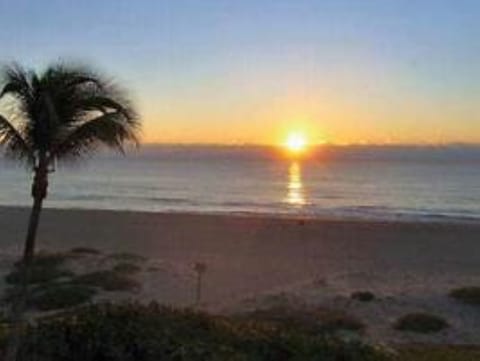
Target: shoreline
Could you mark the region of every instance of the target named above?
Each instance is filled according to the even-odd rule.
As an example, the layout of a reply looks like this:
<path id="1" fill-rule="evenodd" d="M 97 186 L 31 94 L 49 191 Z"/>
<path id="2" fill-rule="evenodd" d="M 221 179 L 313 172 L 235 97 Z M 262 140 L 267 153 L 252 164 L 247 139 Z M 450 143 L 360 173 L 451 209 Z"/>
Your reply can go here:
<path id="1" fill-rule="evenodd" d="M 453 217 L 441 215 L 424 216 L 417 219 L 410 218 L 411 216 L 403 216 L 392 219 L 391 215 L 384 218 L 336 215 L 305 214 L 297 213 L 281 212 L 231 211 L 207 211 L 173 210 L 147 210 L 125 209 L 77 207 L 66 207 L 44 206 L 42 211 L 52 211 L 56 212 L 60 211 L 73 212 L 95 212 L 117 214 L 133 214 L 146 215 L 169 216 L 175 215 L 182 216 L 199 216 L 228 218 L 232 217 L 237 218 L 255 218 L 271 220 L 276 220 L 305 221 L 327 223 L 350 223 L 355 224 L 368 223 L 381 225 L 385 224 L 428 225 L 465 226 L 480 226 L 480 218 L 472 217 Z M 0 211 L 5 210 L 18 210 L 29 211 L 31 207 L 27 205 L 0 205 Z"/>

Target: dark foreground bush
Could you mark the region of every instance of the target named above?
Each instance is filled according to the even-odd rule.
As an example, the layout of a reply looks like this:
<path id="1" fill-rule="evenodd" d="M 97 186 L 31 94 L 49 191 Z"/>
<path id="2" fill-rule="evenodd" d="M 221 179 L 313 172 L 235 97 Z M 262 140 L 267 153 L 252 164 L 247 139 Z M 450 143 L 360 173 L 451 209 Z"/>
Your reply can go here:
<path id="1" fill-rule="evenodd" d="M 480 287 L 462 287 L 464 288 L 459 288 L 452 290 L 449 294 L 449 296 L 463 303 L 473 305 L 479 305 L 480 307 Z"/>
<path id="2" fill-rule="evenodd" d="M 408 345 L 398 348 L 398 357 L 394 361 L 462 361 L 473 361 L 480 360 L 480 347 L 472 345 L 438 345 L 418 344 L 416 345 Z"/>
<path id="3" fill-rule="evenodd" d="M 411 313 L 413 314 L 408 314 L 398 319 L 394 325 L 394 328 L 401 331 L 407 331 L 419 333 L 433 333 L 438 332 L 450 326 L 448 324 L 443 318 L 437 316 L 425 313 Z"/>
<path id="4" fill-rule="evenodd" d="M 72 248 L 70 251 L 71 254 L 82 255 L 98 255 L 102 253 L 98 250 L 94 248 L 86 247 L 74 247 L 76 248 Z"/>
<path id="5" fill-rule="evenodd" d="M 346 342 L 333 337 L 305 334 L 293 329 L 276 328 L 259 322 L 234 320 L 190 311 L 165 308 L 154 304 L 148 306 L 134 305 L 94 305 L 46 319 L 27 329 L 23 338 L 19 360 L 56 361 L 90 361 L 97 360 L 120 361 L 241 361 L 318 361 L 374 361 L 387 360 L 386 355 L 374 347 L 355 341 Z"/>
<path id="6" fill-rule="evenodd" d="M 315 333 L 345 331 L 362 331 L 366 326 L 356 317 L 339 310 L 324 308 L 315 308 L 309 309 L 277 306 L 269 308 L 256 310 L 245 315 L 242 318 L 258 320 L 278 326 L 288 328 L 295 328 L 307 333 Z"/>
<path id="7" fill-rule="evenodd" d="M 140 272 L 142 269 L 140 266 L 135 263 L 129 262 L 120 262 L 114 266 L 112 270 L 115 272 L 117 272 L 125 274 L 132 274 Z"/>
<path id="8" fill-rule="evenodd" d="M 114 253 L 107 256 L 106 259 L 115 260 L 115 261 L 136 262 L 143 262 L 147 260 L 144 256 L 134 253 L 124 252 L 120 252 L 118 253 Z"/>
<path id="9" fill-rule="evenodd" d="M 91 300 L 98 291 L 94 288 L 82 285 L 66 283 L 53 283 L 44 285 L 37 287 L 30 287 L 26 295 L 21 293 L 22 289 L 18 287 L 11 287 L 6 289 L 3 299 L 6 303 L 11 304 L 24 301 L 27 309 L 41 311 L 47 311 L 67 308 L 80 305 Z"/>
<path id="10" fill-rule="evenodd" d="M 34 259 L 32 265 L 38 267 L 58 267 L 62 266 L 69 257 L 69 255 L 64 253 L 52 253 L 41 251 L 36 254 Z M 20 262 L 16 262 L 16 266 L 20 265 Z"/>
<path id="11" fill-rule="evenodd" d="M 63 277 L 69 277 L 73 276 L 73 272 L 64 269 L 60 269 L 53 267 L 41 267 L 33 266 L 27 274 L 27 279 L 29 284 L 33 284 L 49 282 Z M 14 285 L 19 285 L 22 281 L 23 277 L 25 277 L 20 268 L 16 268 L 5 276 L 5 280 L 7 284 Z"/>
<path id="12" fill-rule="evenodd" d="M 69 256 L 59 253 L 55 253 L 51 254 L 47 253 L 39 253 L 35 258 L 27 273 L 27 279 L 30 284 L 49 282 L 62 277 L 71 277 L 73 273 L 62 266 Z M 5 276 L 5 280 L 8 284 L 15 285 L 20 284 L 25 276 L 20 263 L 17 263 L 12 271 Z"/>
<path id="13" fill-rule="evenodd" d="M 358 292 L 353 292 L 351 295 L 351 299 L 352 299 L 363 302 L 369 302 L 374 300 L 375 299 L 375 295 L 372 292 L 368 291 L 356 291 Z"/>
<path id="14" fill-rule="evenodd" d="M 44 311 L 66 308 L 79 305 L 86 302 L 90 301 L 96 293 L 96 290 L 90 287 L 80 285 L 68 284 L 54 284 L 38 290 L 32 293 L 28 300 L 28 303 L 30 307 L 37 310 Z"/>

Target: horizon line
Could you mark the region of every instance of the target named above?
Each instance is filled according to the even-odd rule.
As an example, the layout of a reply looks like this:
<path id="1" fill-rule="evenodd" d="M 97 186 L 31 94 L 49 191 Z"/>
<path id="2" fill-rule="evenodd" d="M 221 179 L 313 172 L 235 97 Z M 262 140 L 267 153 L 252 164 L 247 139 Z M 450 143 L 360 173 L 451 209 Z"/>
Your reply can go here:
<path id="1" fill-rule="evenodd" d="M 320 147 L 480 147 L 480 142 L 446 142 L 442 143 L 322 143 L 310 144 L 309 147 L 317 148 Z M 224 147 L 254 147 L 277 148 L 281 148 L 283 144 L 259 143 L 218 143 L 196 142 L 141 142 L 141 146 L 176 146 L 180 147 L 185 146 Z"/>

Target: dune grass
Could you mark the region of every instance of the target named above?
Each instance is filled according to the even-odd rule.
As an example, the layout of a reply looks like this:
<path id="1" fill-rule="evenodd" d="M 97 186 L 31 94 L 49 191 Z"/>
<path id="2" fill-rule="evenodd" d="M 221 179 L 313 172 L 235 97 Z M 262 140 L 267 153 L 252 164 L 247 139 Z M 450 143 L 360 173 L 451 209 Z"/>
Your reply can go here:
<path id="1" fill-rule="evenodd" d="M 134 262 L 143 262 L 147 260 L 147 258 L 141 255 L 135 253 L 125 252 L 120 252 L 118 253 L 114 253 L 107 256 L 105 257 L 108 259 L 117 261 Z"/>
<path id="2" fill-rule="evenodd" d="M 64 264 L 68 260 L 69 256 L 67 253 L 63 253 L 59 252 L 53 253 L 43 251 L 39 251 L 35 256 L 32 262 L 32 266 L 43 267 L 58 267 Z M 21 261 L 14 263 L 17 267 L 21 265 Z"/>
<path id="3" fill-rule="evenodd" d="M 19 361 L 32 360 L 33 355 L 38 360 L 58 360 L 82 361 L 103 360 L 116 361 L 138 360 L 147 361 L 225 361 L 271 361 L 315 361 L 319 360 L 366 361 L 385 361 L 389 359 L 382 349 L 357 341 L 346 341 L 330 335 L 314 335 L 292 327 L 274 327 L 257 320 L 245 320 L 210 315 L 187 310 L 162 307 L 155 304 L 146 305 L 132 304 L 122 305 L 104 304 L 84 307 L 49 318 L 32 325 L 26 330 L 22 341 Z"/>
<path id="4" fill-rule="evenodd" d="M 123 261 L 119 263 L 111 270 L 96 271 L 81 275 L 76 275 L 71 271 L 65 268 L 64 264 L 68 258 L 94 254 L 90 248 L 78 248 L 65 253 L 39 253 L 35 258 L 27 273 L 29 287 L 26 294 L 22 292 L 20 286 L 25 276 L 20 263 L 17 263 L 12 271 L 5 276 L 6 283 L 12 286 L 6 289 L 2 299 L 5 304 L 12 304 L 26 297 L 26 305 L 28 309 L 42 311 L 68 308 L 90 301 L 99 289 L 107 291 L 130 291 L 140 288 L 140 284 L 130 276 L 140 271 L 141 267 L 132 262 Z"/>
<path id="5" fill-rule="evenodd" d="M 406 361 L 473 361 L 480 360 L 480 346 L 471 346 L 433 345 L 415 345 L 413 346 L 404 346 L 398 349 L 398 356 L 396 360 L 401 361 L 405 360 Z"/>
<path id="6" fill-rule="evenodd" d="M 6 283 L 12 286 L 6 289 L 1 300 L 6 304 L 13 304 L 21 300 L 25 299 L 27 309 L 33 309 L 43 311 L 68 307 L 86 302 L 93 296 L 93 292 L 87 292 L 86 288 L 81 288 L 73 285 L 67 286 L 67 282 L 74 276 L 73 272 L 65 268 L 64 264 L 70 255 L 63 253 L 49 253 L 39 252 L 28 269 L 24 271 L 19 262 L 16 263 L 13 270 L 5 276 Z M 22 291 L 21 285 L 26 278 L 28 286 L 31 286 L 27 290 Z"/>
<path id="7" fill-rule="evenodd" d="M 6 289 L 3 297 L 3 301 L 10 304 L 19 301 L 20 297 L 25 297 L 26 301 L 26 308 L 30 310 L 45 311 L 57 310 L 76 306 L 91 301 L 93 297 L 97 294 L 97 290 L 93 287 L 66 282 L 62 283 L 53 283 L 34 286 L 29 289 L 26 295 L 21 293 L 20 287 L 11 287 Z"/>
<path id="8" fill-rule="evenodd" d="M 358 292 L 353 292 L 350 297 L 351 297 L 351 299 L 363 302 L 369 302 L 375 300 L 375 296 L 372 292 L 368 291 L 356 291 Z"/>
<path id="9" fill-rule="evenodd" d="M 69 252 L 72 254 L 83 255 L 98 255 L 102 253 L 98 250 L 94 248 L 86 247 L 74 247 L 76 248 L 72 248 Z"/>
<path id="10" fill-rule="evenodd" d="M 449 327 L 448 322 L 442 318 L 438 316 L 426 313 L 412 313 L 403 316 L 398 319 L 393 326 L 396 330 L 401 331 L 405 331 L 419 333 L 435 333 Z"/>
<path id="11" fill-rule="evenodd" d="M 303 332 L 321 333 L 324 332 L 350 331 L 362 331 L 365 327 L 364 323 L 356 317 L 339 310 L 321 308 L 307 309 L 303 309 L 285 306 L 275 306 L 265 309 L 260 309 L 238 316 L 244 319 L 252 319 L 261 321 L 272 324 L 277 326 L 290 328 L 291 327 L 303 330 Z"/>
<path id="12" fill-rule="evenodd" d="M 79 305 L 84 303 L 90 301 L 97 292 L 94 288 L 82 285 L 70 284 L 54 284 L 34 291 L 29 297 L 28 302 L 29 307 L 41 311 L 47 311 L 66 308 Z"/>
<path id="13" fill-rule="evenodd" d="M 449 296 L 458 301 L 465 304 L 471 305 L 480 306 L 480 287 L 461 287 L 463 288 L 452 289 L 454 290 L 450 291 Z"/>
<path id="14" fill-rule="evenodd" d="M 130 262 L 120 262 L 113 267 L 112 271 L 119 273 L 128 274 L 134 274 L 140 272 L 142 269 L 138 264 Z"/>
<path id="15" fill-rule="evenodd" d="M 73 273 L 64 267 L 64 263 L 69 257 L 68 255 L 61 253 L 39 253 L 34 259 L 26 274 L 28 284 L 34 284 L 50 282 L 63 277 L 72 277 Z M 20 284 L 25 276 L 24 272 L 21 267 L 21 265 L 18 261 L 15 265 L 13 270 L 4 277 L 7 284 L 14 285 Z"/>
<path id="16" fill-rule="evenodd" d="M 63 269 L 52 268 L 48 267 L 33 267 L 27 274 L 27 282 L 30 284 L 34 284 L 50 282 L 57 279 L 65 277 L 71 277 L 74 275 L 71 271 Z M 12 285 L 17 285 L 21 283 L 23 278 L 23 272 L 19 269 L 15 269 L 6 275 L 5 278 L 6 283 Z"/>

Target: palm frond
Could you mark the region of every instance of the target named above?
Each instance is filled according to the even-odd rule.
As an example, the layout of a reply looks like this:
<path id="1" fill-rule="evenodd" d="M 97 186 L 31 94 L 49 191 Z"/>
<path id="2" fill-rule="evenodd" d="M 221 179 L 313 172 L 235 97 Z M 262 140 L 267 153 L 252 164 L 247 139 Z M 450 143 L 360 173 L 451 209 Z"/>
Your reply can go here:
<path id="1" fill-rule="evenodd" d="M 100 90 L 106 87 L 108 83 L 100 74 L 85 66 L 81 65 L 68 65 L 64 63 L 60 63 L 51 66 L 45 71 L 41 77 L 45 85 L 52 91 L 71 92 L 75 92 L 80 89 L 88 88 L 93 89 Z"/>
<path id="2" fill-rule="evenodd" d="M 32 85 L 30 79 L 33 73 L 28 71 L 24 69 L 20 66 L 16 64 L 5 68 L 4 72 L 4 86 L 0 94 L 0 98 L 1 98 L 8 94 L 20 101 L 22 106 L 25 110 L 32 105 L 34 99 L 32 89 Z"/>
<path id="3" fill-rule="evenodd" d="M 0 115 L 0 144 L 5 148 L 6 154 L 8 156 L 25 160 L 28 162 L 33 162 L 33 152 L 31 148 L 24 138 L 19 130 L 10 122 L 7 119 Z"/>
<path id="4" fill-rule="evenodd" d="M 93 95 L 79 101 L 79 104 L 84 112 L 97 111 L 102 113 L 117 112 L 123 115 L 127 119 L 133 116 L 132 111 L 130 107 L 110 97 L 99 95 Z"/>
<path id="5" fill-rule="evenodd" d="M 130 117 L 126 118 L 123 113 L 116 111 L 103 114 L 74 127 L 69 131 L 52 151 L 51 156 L 59 159 L 64 158 L 79 157 L 93 151 L 100 145 L 114 148 L 122 152 L 124 151 L 124 144 L 129 143 L 138 144 L 137 132 L 139 124 L 135 118 Z"/>
<path id="6" fill-rule="evenodd" d="M 29 145 L 33 152 L 47 153 L 54 157 L 60 158 L 77 157 L 92 151 L 100 145 L 116 148 L 122 152 L 124 143 L 137 143 L 137 134 L 139 127 L 138 119 L 125 93 L 110 80 L 86 67 L 59 63 L 48 67 L 44 72 L 38 74 L 16 65 L 6 68 L 4 75 L 5 84 L 0 94 L 0 99 L 7 94 L 15 99 L 14 117 L 19 120 L 17 129 L 25 144 Z M 21 144 L 11 149 L 20 149 Z"/>

